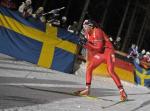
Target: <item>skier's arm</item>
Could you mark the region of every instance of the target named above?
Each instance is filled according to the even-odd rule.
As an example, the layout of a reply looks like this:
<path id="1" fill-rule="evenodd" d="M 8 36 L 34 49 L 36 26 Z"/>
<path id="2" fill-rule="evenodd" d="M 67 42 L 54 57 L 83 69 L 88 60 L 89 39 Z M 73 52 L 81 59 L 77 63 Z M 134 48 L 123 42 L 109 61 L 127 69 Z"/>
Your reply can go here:
<path id="1" fill-rule="evenodd" d="M 95 32 L 93 32 L 95 37 L 93 38 L 95 38 L 91 43 L 89 40 L 85 46 L 85 48 L 92 50 L 101 50 L 104 44 L 104 39 L 100 31 L 101 30 L 95 30 Z"/>
<path id="2" fill-rule="evenodd" d="M 103 46 L 103 40 L 95 40 L 94 43 L 88 42 L 87 41 L 86 45 L 83 46 L 86 48 L 92 50 L 100 50 Z"/>

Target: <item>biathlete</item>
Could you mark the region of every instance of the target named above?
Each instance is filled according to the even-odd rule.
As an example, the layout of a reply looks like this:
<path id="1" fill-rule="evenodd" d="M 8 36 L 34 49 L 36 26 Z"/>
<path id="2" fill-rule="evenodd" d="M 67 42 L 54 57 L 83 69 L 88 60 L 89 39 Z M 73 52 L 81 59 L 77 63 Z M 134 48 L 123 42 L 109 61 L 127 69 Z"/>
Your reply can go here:
<path id="1" fill-rule="evenodd" d="M 104 61 L 106 61 L 107 65 L 108 72 L 114 81 L 118 88 L 120 93 L 120 97 L 121 101 L 123 101 L 127 100 L 127 95 L 123 87 L 119 78 L 115 72 L 114 70 L 115 56 L 114 50 L 113 46 L 108 37 L 101 28 L 96 26 L 95 22 L 90 20 L 85 20 L 83 24 L 84 35 L 86 39 L 86 40 L 81 39 L 79 43 L 85 48 L 87 49 L 87 59 L 88 63 L 86 71 L 86 88 L 82 90 L 76 91 L 75 94 L 80 95 L 89 95 L 90 93 L 91 84 L 92 80 L 92 71 Z"/>

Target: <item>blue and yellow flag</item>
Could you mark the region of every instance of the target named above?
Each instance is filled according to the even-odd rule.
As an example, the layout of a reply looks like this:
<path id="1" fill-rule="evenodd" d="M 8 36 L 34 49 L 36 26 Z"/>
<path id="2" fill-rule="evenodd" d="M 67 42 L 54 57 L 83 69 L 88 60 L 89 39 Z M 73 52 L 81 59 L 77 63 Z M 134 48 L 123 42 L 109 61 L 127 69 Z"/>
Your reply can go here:
<path id="1" fill-rule="evenodd" d="M 32 18 L 24 19 L 26 18 L 21 17 L 19 12 L 15 11 L 12 11 L 6 8 L 0 7 L 0 53 L 3 53 L 9 55 L 18 59 L 21 60 L 27 61 L 44 67 L 49 68 L 60 71 L 70 73 L 72 72 L 76 53 L 77 53 L 77 47 L 76 43 L 78 39 L 79 38 L 63 29 L 49 26 L 44 24 L 39 21 Z"/>
<path id="2" fill-rule="evenodd" d="M 138 85 L 139 84 L 143 86 L 147 86 L 150 87 L 150 70 L 147 70 L 143 68 L 135 61 L 134 60 L 135 70 L 135 81 Z"/>

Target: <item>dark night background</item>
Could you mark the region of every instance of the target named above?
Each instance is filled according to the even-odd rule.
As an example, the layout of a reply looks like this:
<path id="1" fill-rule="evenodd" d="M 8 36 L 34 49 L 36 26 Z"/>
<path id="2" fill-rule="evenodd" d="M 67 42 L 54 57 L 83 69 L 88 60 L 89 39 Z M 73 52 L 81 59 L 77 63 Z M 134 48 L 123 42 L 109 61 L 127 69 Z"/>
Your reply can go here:
<path id="1" fill-rule="evenodd" d="M 149 28 L 150 26 L 149 22 L 150 14 L 150 0 L 90 0 L 89 6 L 86 14 L 85 19 L 89 18 L 94 20 L 102 26 L 104 31 L 109 35 L 115 40 L 117 36 L 121 37 L 121 41 L 122 47 L 120 50 L 127 52 L 129 48 L 133 43 L 138 45 L 140 50 L 143 49 L 150 50 L 149 44 L 150 44 L 149 36 L 150 36 Z M 63 15 L 67 16 L 68 20 L 68 22 L 67 20 L 68 25 L 73 23 L 73 21 L 79 21 L 85 4 L 87 0 L 32 0 L 33 2 L 32 7 L 33 5 L 34 10 L 38 7 L 43 5 L 45 9 L 45 12 L 49 11 L 53 9 L 58 8 L 65 6 L 66 8 L 62 11 L 62 15 Z M 119 35 L 118 34 L 123 18 L 125 18 L 124 21 L 123 26 Z M 125 17 L 124 16 L 125 11 L 127 8 L 127 3 L 128 5 L 128 10 Z M 16 0 L 19 5 L 20 3 L 25 0 Z"/>

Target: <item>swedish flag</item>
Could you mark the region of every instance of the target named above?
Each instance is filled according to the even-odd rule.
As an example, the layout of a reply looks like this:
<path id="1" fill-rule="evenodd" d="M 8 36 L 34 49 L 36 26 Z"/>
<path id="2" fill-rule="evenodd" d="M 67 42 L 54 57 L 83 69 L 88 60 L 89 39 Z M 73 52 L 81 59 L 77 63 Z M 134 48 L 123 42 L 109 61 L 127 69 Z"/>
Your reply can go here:
<path id="1" fill-rule="evenodd" d="M 74 62 L 76 53 L 77 53 L 77 46 L 76 44 L 78 37 L 70 33 L 63 29 L 54 27 L 49 27 L 49 26 L 42 23 L 31 18 L 30 17 L 28 21 L 20 16 L 19 12 L 15 11 L 12 11 L 6 8 L 0 7 L 0 52 L 14 57 L 20 60 L 22 60 L 30 62 L 44 67 L 49 68 L 60 71 L 70 73 L 72 72 Z"/>
<path id="2" fill-rule="evenodd" d="M 143 68 L 138 64 L 137 65 L 136 61 L 134 61 L 135 69 L 135 81 L 138 85 L 139 84 L 143 86 L 147 86 L 150 87 L 150 70 L 147 70 Z"/>

